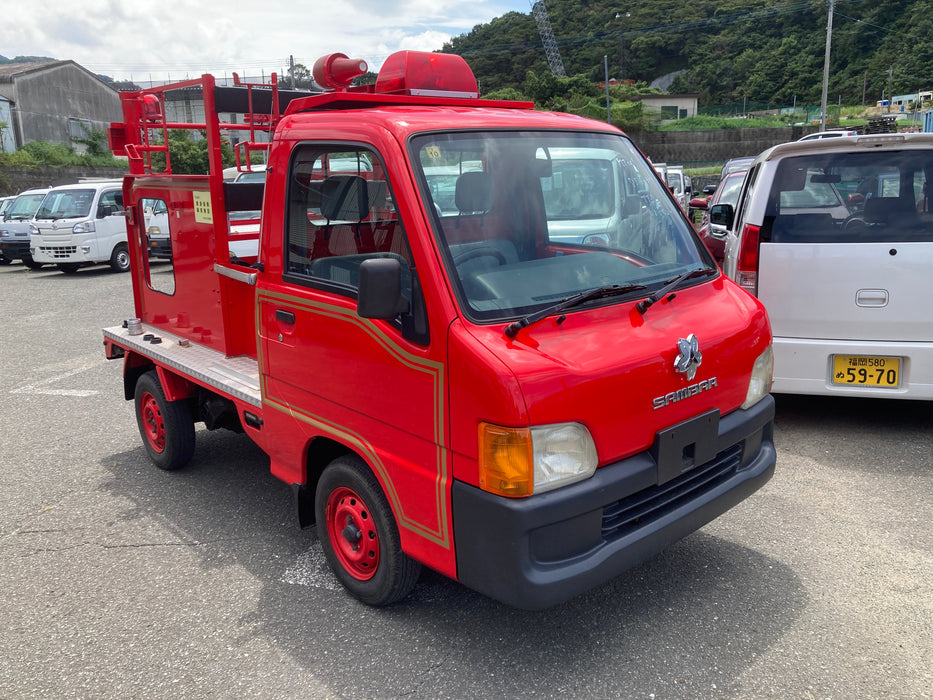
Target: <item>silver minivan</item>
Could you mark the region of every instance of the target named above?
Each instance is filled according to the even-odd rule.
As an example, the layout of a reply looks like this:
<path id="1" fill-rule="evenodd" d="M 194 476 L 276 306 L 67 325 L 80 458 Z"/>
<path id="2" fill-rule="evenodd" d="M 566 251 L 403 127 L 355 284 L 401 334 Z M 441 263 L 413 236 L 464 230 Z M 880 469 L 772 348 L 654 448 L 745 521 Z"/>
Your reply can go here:
<path id="1" fill-rule="evenodd" d="M 728 226 L 724 267 L 726 274 L 765 304 L 774 332 L 774 393 L 819 394 L 933 400 L 933 330 L 928 309 L 933 288 L 933 209 L 928 199 L 928 184 L 933 178 L 933 134 L 884 134 L 788 143 L 768 149 L 754 160 L 735 209 L 727 205 L 712 207 L 710 219 Z"/>

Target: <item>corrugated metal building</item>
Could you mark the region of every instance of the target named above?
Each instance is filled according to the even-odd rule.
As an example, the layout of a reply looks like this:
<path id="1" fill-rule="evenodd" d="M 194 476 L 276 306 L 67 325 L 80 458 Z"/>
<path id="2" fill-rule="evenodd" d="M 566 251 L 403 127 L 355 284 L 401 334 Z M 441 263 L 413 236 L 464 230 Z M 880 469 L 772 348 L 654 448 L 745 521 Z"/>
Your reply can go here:
<path id="1" fill-rule="evenodd" d="M 15 63 L 0 65 L 0 95 L 10 101 L 11 130 L 16 149 L 29 142 L 43 140 L 52 143 L 63 143 L 82 149 L 72 138 L 85 136 L 85 129 L 105 131 L 112 121 L 119 121 L 122 115 L 118 93 L 106 83 L 73 61 L 64 60 L 30 63 Z"/>

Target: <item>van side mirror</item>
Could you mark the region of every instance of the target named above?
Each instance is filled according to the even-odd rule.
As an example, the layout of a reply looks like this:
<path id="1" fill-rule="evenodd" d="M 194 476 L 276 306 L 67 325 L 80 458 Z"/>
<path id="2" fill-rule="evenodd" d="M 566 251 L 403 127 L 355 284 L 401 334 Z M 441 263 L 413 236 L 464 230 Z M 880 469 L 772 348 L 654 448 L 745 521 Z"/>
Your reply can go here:
<path id="1" fill-rule="evenodd" d="M 357 301 L 357 312 L 360 317 L 387 320 L 395 318 L 398 314 L 408 310 L 409 304 L 402 294 L 401 287 L 401 262 L 392 256 L 383 258 L 370 258 L 363 261 L 359 268 L 359 285 Z"/>
<path id="2" fill-rule="evenodd" d="M 716 204 L 709 209 L 709 222 L 712 224 L 721 225 L 731 229 L 734 222 L 734 210 L 732 204 Z"/>

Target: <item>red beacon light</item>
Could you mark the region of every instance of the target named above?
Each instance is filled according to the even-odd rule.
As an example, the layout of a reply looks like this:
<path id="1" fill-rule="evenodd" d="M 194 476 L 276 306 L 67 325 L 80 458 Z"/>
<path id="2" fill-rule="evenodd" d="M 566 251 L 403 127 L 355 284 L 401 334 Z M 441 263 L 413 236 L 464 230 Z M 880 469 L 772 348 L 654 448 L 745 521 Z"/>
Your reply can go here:
<path id="1" fill-rule="evenodd" d="M 375 93 L 438 97 L 478 98 L 478 86 L 474 75 L 464 59 L 460 55 L 411 51 L 401 51 L 388 56 L 379 73 L 375 87 Z"/>
<path id="2" fill-rule="evenodd" d="M 366 73 L 369 67 L 365 61 L 357 59 L 349 59 L 345 54 L 335 53 L 319 58 L 314 64 L 312 74 L 315 81 L 326 90 L 346 90 L 355 78 Z"/>
<path id="3" fill-rule="evenodd" d="M 162 117 L 162 113 L 160 101 L 157 95 L 149 93 L 140 97 L 142 115 L 146 121 L 154 122 L 161 121 Z"/>

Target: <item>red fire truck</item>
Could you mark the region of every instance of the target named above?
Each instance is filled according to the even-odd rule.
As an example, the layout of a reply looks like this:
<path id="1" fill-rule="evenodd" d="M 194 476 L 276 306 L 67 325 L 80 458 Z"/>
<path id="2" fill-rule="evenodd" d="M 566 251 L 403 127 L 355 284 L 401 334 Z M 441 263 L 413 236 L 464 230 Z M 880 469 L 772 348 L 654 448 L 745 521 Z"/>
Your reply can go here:
<path id="1" fill-rule="evenodd" d="M 768 482 L 774 468 L 771 333 L 762 305 L 725 278 L 650 165 L 629 139 L 612 126 L 570 115 L 535 111 L 529 103 L 479 100 L 474 75 L 459 56 L 403 52 L 388 57 L 373 86 L 350 85 L 367 67 L 338 53 L 318 61 L 313 72 L 324 93 L 292 93 L 272 84 L 217 85 L 211 76 L 121 95 L 124 119 L 109 129 L 111 148 L 131 163 L 124 187 L 136 317 L 104 331 L 107 358 L 123 358 L 124 396 L 134 402 L 143 444 L 158 468 L 182 468 L 195 454 L 196 424 L 244 432 L 269 455 L 272 473 L 293 487 L 300 525 L 315 524 L 330 567 L 352 595 L 373 606 L 396 602 L 413 589 L 422 564 L 515 607 L 539 610 L 609 580 L 718 516 Z M 210 169 L 202 175 L 172 173 L 170 135 L 178 129 L 203 133 Z M 234 141 L 241 171 L 265 161 L 265 182 L 224 182 L 221 149 L 223 139 Z M 149 255 L 155 211 L 170 237 L 170 259 Z"/>

